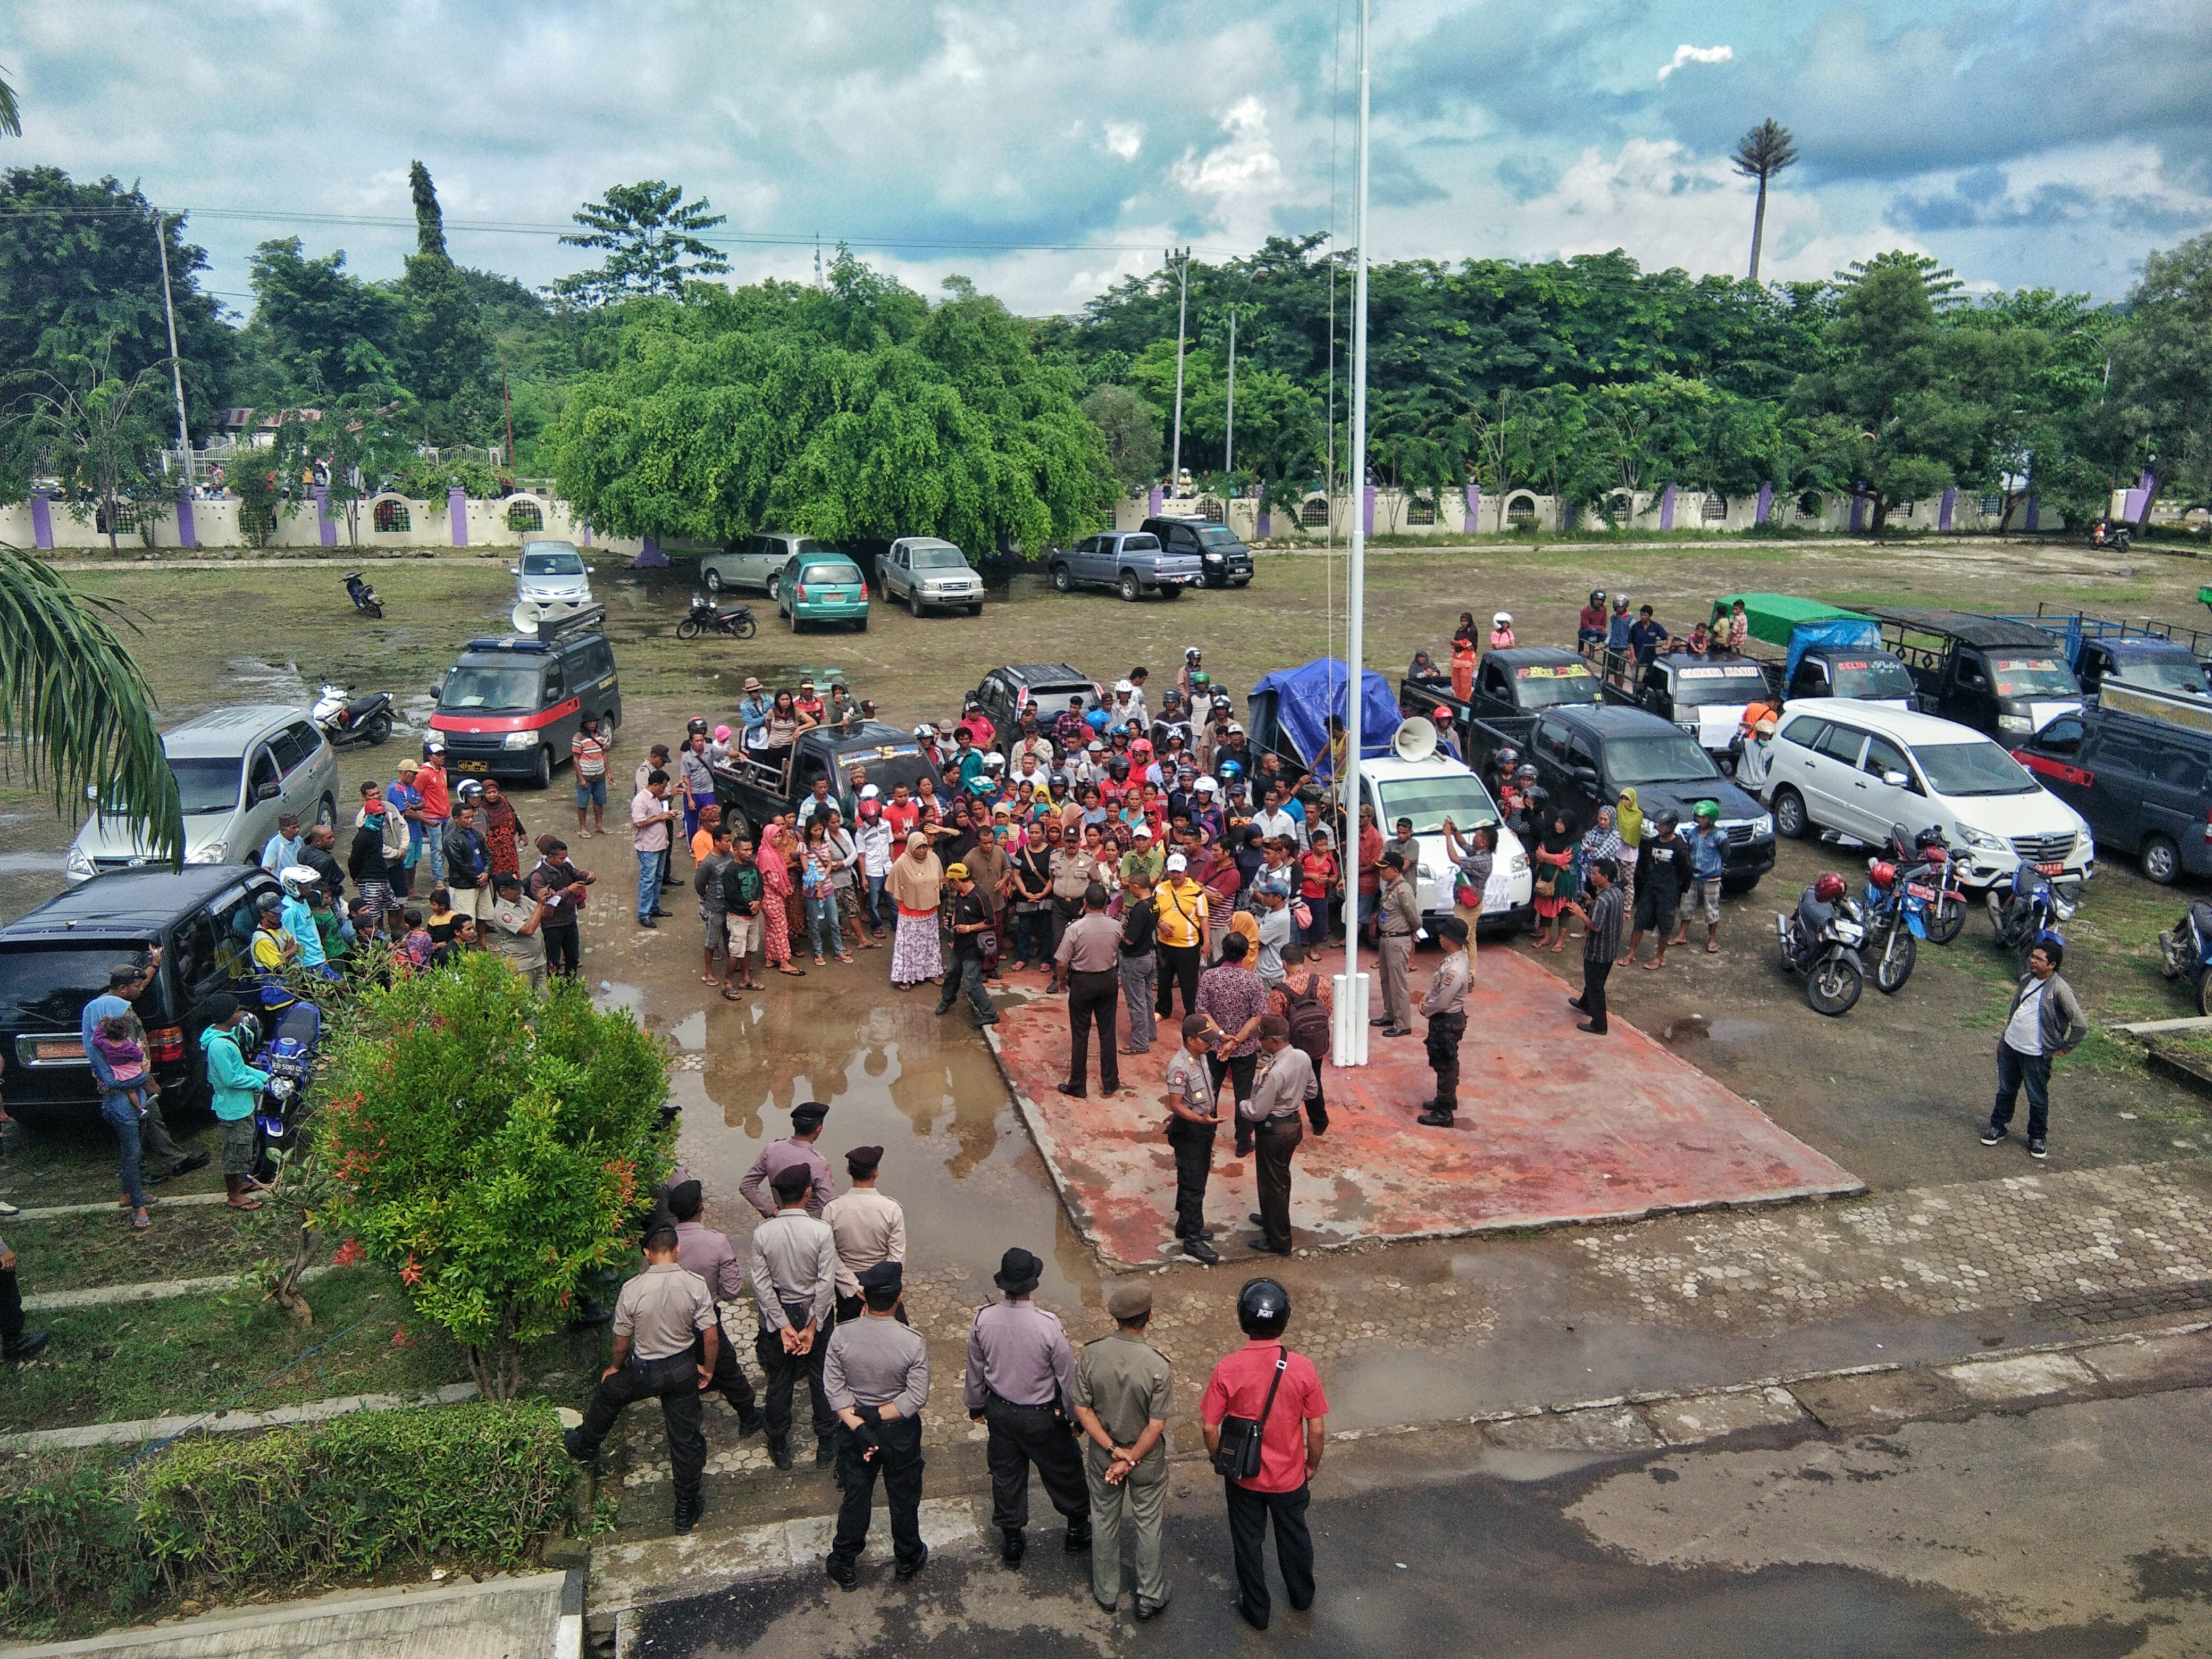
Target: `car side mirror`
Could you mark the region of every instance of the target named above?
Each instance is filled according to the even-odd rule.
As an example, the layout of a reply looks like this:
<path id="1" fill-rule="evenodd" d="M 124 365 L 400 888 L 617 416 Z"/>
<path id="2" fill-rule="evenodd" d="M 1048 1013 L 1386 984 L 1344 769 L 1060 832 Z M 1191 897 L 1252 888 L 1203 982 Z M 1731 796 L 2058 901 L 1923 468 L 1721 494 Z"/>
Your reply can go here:
<path id="1" fill-rule="evenodd" d="M 520 567 L 509 567 L 507 572 L 511 575 L 518 576 L 521 574 Z"/>
<path id="2" fill-rule="evenodd" d="M 1596 769 L 1588 767 L 1577 767 L 1573 769 L 1572 775 L 1577 781 L 1586 787 L 1595 788 L 1600 782 Z"/>
<path id="3" fill-rule="evenodd" d="M 1893 787 L 1905 787 L 1909 786 L 1910 781 L 1908 775 L 1901 771 L 1891 770 L 1882 774 L 1882 780 L 1887 786 Z"/>
<path id="4" fill-rule="evenodd" d="M 266 782 L 258 787 L 255 793 L 256 801 L 265 801 L 276 799 L 280 796 L 281 792 L 279 785 L 274 782 Z"/>

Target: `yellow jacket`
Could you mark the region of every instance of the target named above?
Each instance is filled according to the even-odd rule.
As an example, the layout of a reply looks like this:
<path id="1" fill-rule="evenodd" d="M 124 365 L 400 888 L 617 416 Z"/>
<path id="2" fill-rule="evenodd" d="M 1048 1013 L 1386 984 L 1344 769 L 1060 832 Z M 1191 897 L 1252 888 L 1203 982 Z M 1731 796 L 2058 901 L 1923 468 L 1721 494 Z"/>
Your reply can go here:
<path id="1" fill-rule="evenodd" d="M 1158 914 L 1158 936 L 1164 946 L 1183 948 L 1203 945 L 1209 900 L 1206 888 L 1181 872 L 1170 877 L 1159 886 L 1153 901 Z"/>

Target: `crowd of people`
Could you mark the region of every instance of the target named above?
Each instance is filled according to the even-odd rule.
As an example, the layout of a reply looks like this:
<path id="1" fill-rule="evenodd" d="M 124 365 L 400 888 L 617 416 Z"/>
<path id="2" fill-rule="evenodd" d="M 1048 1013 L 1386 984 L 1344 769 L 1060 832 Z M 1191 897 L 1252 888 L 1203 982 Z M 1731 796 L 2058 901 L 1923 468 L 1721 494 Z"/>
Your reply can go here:
<path id="1" fill-rule="evenodd" d="M 658 1401 L 671 1461 L 676 1531 L 690 1532 L 705 1513 L 703 1395 L 719 1391 L 735 1415 L 738 1437 L 762 1431 L 775 1467 L 793 1469 L 798 1390 L 805 1389 L 817 1468 L 833 1468 L 842 1500 L 823 1572 L 844 1591 L 857 1589 L 878 1477 L 888 1510 L 895 1580 L 911 1581 L 929 1559 L 918 1520 L 925 1474 L 922 1418 L 933 1384 L 927 1344 L 905 1312 L 905 1212 L 878 1185 L 884 1148 L 863 1145 L 846 1152 L 843 1193 L 817 1146 L 830 1108 L 811 1101 L 793 1109 L 791 1134 L 765 1146 L 738 1188 L 759 1215 L 744 1251 L 707 1222 L 702 1184 L 678 1170 L 642 1232 L 643 1271 L 625 1284 L 613 1310 L 613 1354 L 565 1449 L 579 1462 L 594 1460 L 627 1404 Z M 1174 1368 L 1146 1339 L 1153 1297 L 1142 1279 L 1107 1297 L 1113 1332 L 1076 1350 L 1060 1317 L 1036 1303 L 1044 1263 L 1019 1246 L 1005 1250 L 993 1279 L 1000 1297 L 974 1312 L 967 1338 L 960 1405 L 986 1431 L 994 1529 L 1003 1565 L 1017 1571 L 1026 1557 L 1032 1469 L 1064 1523 L 1063 1550 L 1090 1556 L 1091 1595 L 1109 1612 L 1119 1607 L 1127 1551 L 1133 1616 L 1149 1620 L 1173 1598 L 1162 1561 Z M 1308 1489 L 1324 1451 L 1328 1401 L 1312 1361 L 1285 1346 L 1291 1299 L 1279 1282 L 1262 1277 L 1243 1285 L 1237 1309 L 1248 1342 L 1216 1364 L 1198 1404 L 1206 1450 L 1223 1481 L 1242 1617 L 1265 1630 L 1273 1611 L 1261 1552 L 1271 1523 L 1288 1600 L 1302 1610 L 1315 1598 Z M 749 1292 L 756 1308 L 751 1352 L 762 1380 L 757 1389 L 724 1323 L 723 1307 Z"/>

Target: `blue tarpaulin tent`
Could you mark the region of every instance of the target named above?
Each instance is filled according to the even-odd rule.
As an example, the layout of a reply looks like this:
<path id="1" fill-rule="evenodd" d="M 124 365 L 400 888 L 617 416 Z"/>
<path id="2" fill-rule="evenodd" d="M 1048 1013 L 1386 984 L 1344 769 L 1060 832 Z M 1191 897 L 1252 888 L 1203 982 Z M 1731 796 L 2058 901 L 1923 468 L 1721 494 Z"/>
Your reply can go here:
<path id="1" fill-rule="evenodd" d="M 1255 684 L 1249 705 L 1255 749 L 1294 754 L 1304 764 L 1326 771 L 1328 716 L 1346 719 L 1349 672 L 1342 660 L 1322 658 L 1299 667 L 1270 673 Z M 1369 670 L 1362 675 L 1362 756 L 1389 755 L 1391 739 L 1402 720 L 1395 698 L 1382 674 Z"/>

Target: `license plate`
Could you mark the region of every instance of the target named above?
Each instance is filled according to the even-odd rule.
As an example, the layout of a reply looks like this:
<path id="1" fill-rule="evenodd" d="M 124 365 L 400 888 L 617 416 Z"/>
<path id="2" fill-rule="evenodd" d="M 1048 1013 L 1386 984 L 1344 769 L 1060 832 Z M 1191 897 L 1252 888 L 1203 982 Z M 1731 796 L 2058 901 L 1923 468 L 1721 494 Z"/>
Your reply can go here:
<path id="1" fill-rule="evenodd" d="M 72 1060 L 81 1060 L 85 1057 L 82 1040 L 70 1037 L 37 1041 L 34 1048 L 34 1056 L 37 1062 L 45 1063 Z"/>
<path id="2" fill-rule="evenodd" d="M 2039 863 L 2035 866 L 2042 873 L 2047 876 L 2056 877 L 2064 873 L 2064 865 L 2061 862 Z"/>
<path id="3" fill-rule="evenodd" d="M 463 773 L 474 773 L 478 774 L 489 773 L 489 761 L 463 760 L 453 763 L 453 769 Z"/>
<path id="4" fill-rule="evenodd" d="M 1919 884 L 1908 884 L 1907 891 L 1910 896 L 1916 899 L 1932 902 L 1938 897 L 1936 890 Z"/>

